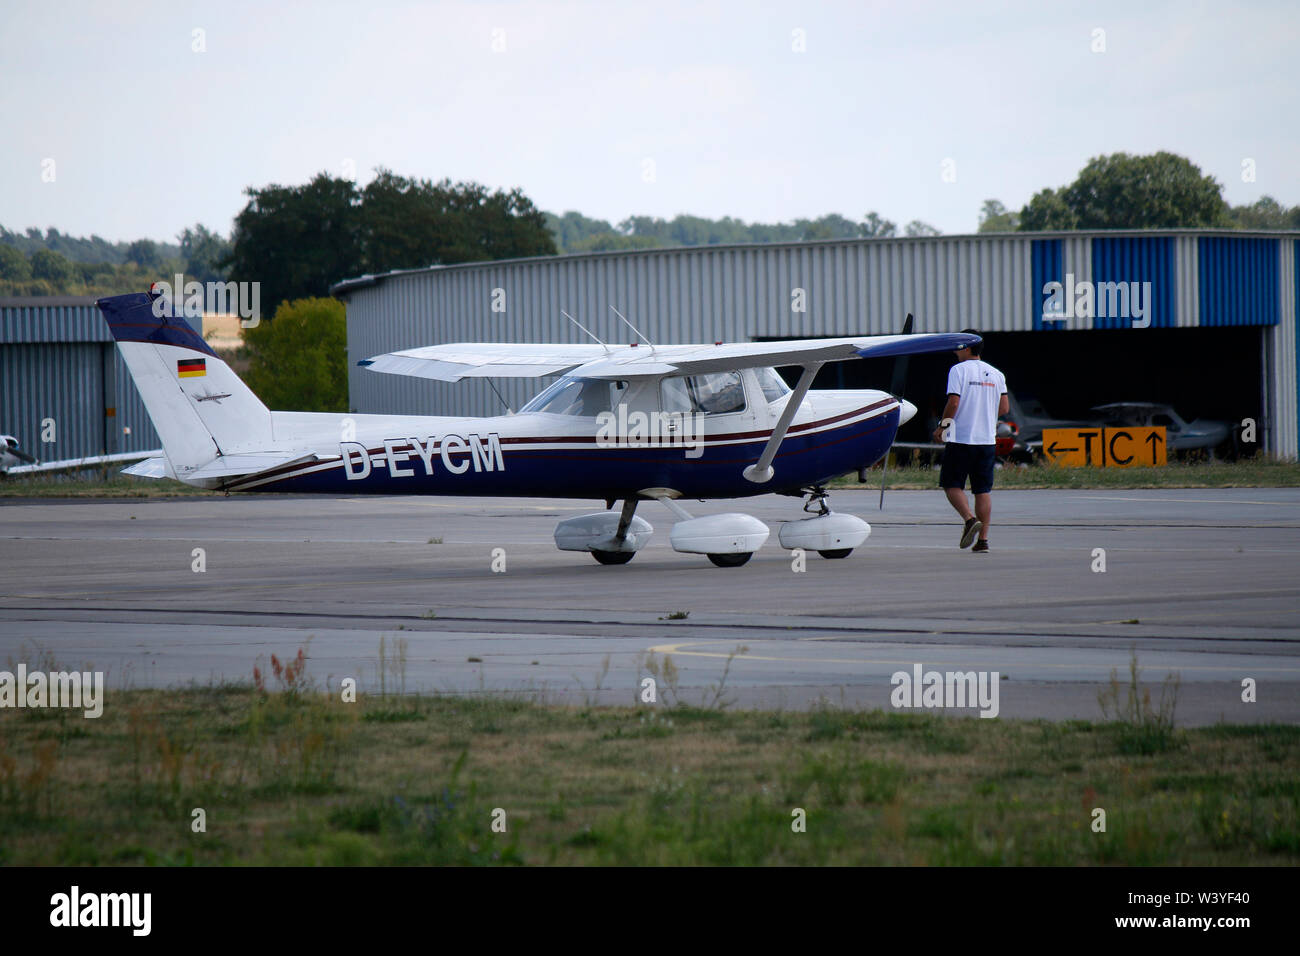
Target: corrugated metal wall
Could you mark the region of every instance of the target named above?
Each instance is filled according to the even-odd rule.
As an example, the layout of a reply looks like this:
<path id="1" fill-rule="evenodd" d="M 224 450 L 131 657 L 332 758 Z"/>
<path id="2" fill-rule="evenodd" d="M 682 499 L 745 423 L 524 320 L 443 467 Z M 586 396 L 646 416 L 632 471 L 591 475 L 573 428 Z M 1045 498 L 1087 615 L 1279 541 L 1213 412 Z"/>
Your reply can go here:
<path id="1" fill-rule="evenodd" d="M 1288 316 L 1284 310 L 1282 322 L 1273 330 L 1272 339 L 1279 345 L 1278 352 L 1276 392 L 1283 397 L 1283 402 L 1293 402 L 1288 409 L 1284 403 L 1276 419 L 1280 424 L 1281 437 L 1277 446 L 1280 454 L 1293 457 L 1300 455 L 1300 334 L 1300 239 L 1282 244 L 1283 259 L 1287 260 L 1282 291 L 1283 310 L 1290 308 Z M 1288 427 L 1291 422 L 1295 422 L 1295 430 Z"/>
<path id="2" fill-rule="evenodd" d="M 377 283 L 347 291 L 351 406 L 365 412 L 487 415 L 500 412 L 502 405 L 485 382 L 450 386 L 358 370 L 355 362 L 375 354 L 429 344 L 464 341 L 577 342 L 586 337 L 560 314 L 564 309 L 605 341 L 631 341 L 632 334 L 609 309 L 613 305 L 654 342 L 752 341 L 760 338 L 881 334 L 898 331 L 908 311 L 914 313 L 918 333 L 975 327 L 993 332 L 1032 329 L 1034 306 L 1024 291 L 1031 279 L 1030 239 L 956 237 L 933 239 L 883 240 L 690 248 L 548 258 L 430 269 L 387 276 Z M 535 381 L 497 382 L 511 407 L 517 407 L 538 389 Z M 505 312 L 492 312 L 493 289 L 503 290 Z"/>
<path id="3" fill-rule="evenodd" d="M 1300 444 L 1300 338 L 1295 327 L 1300 306 L 1300 240 L 1195 231 L 1170 231 L 1159 234 L 1038 234 L 705 247 L 554 257 L 417 270 L 381 277 L 372 284 L 347 288 L 351 406 L 362 412 L 490 415 L 501 411 L 501 403 L 485 380 L 450 385 L 364 371 L 355 361 L 389 351 L 443 342 L 587 341 L 560 313 L 563 308 L 607 341 L 630 341 L 631 334 L 608 308 L 615 305 L 654 341 L 679 342 L 887 333 L 897 331 L 908 310 L 916 314 L 916 331 L 948 331 L 970 326 L 988 331 L 1042 331 L 1042 285 L 1073 273 L 1076 281 L 1153 281 L 1153 326 L 1257 324 L 1265 327 L 1270 450 L 1294 457 Z M 0 427 L 44 460 L 159 447 L 159 441 L 92 298 L 0 299 Z M 537 382 L 522 380 L 496 383 L 515 409 L 539 389 Z M 55 448 L 40 443 L 41 419 L 54 416 L 60 428 Z M 493 289 L 504 292 L 504 311 L 493 311 Z M 1129 320 L 1097 320 L 1096 327 L 1127 327 Z M 1076 319 L 1057 327 L 1087 327 Z"/>
<path id="4" fill-rule="evenodd" d="M 1211 230 L 1166 230 L 1123 233 L 1062 233 L 706 247 L 564 256 L 426 269 L 340 284 L 347 302 L 351 406 L 360 412 L 489 415 L 501 412 L 501 402 L 485 380 L 452 385 L 378 374 L 355 367 L 358 360 L 388 351 L 447 342 L 585 341 L 585 336 L 560 315 L 563 308 L 606 341 L 630 341 L 631 334 L 608 309 L 613 304 L 654 341 L 679 343 L 895 332 L 907 311 L 916 314 L 916 331 L 950 331 L 969 326 L 988 331 L 1039 331 L 1047 329 L 1130 328 L 1133 318 L 1120 316 L 1042 323 L 1043 285 L 1048 281 L 1101 282 L 1151 282 L 1150 318 L 1152 327 L 1190 327 L 1231 322 L 1263 325 L 1269 390 L 1268 451 L 1297 455 L 1300 399 L 1296 370 L 1300 349 L 1297 333 L 1296 243 L 1288 238 L 1269 267 L 1268 248 L 1278 249 L 1279 238 Z M 539 389 L 533 380 L 498 381 L 507 404 L 515 409 Z M 493 289 L 504 294 L 504 311 L 492 311 Z"/>
<path id="5" fill-rule="evenodd" d="M 1033 240 L 1031 253 L 1032 263 L 1032 279 L 1030 291 L 1032 325 L 1033 331 L 1066 328 L 1069 320 L 1043 321 L 1044 304 L 1047 297 L 1045 290 L 1048 283 L 1063 283 L 1066 275 L 1063 260 L 1063 240 L 1057 239 Z"/>
<path id="6" fill-rule="evenodd" d="M 95 343 L 59 343 L 0 345 L 0 430 L 18 437 L 22 449 L 42 460 L 52 460 L 100 454 L 104 445 L 103 372 L 102 345 Z M 41 442 L 43 429 L 55 442 Z"/>
<path id="7" fill-rule="evenodd" d="M 1200 311 L 1199 324 L 1205 326 L 1272 325 L 1279 321 L 1280 292 L 1278 279 L 1279 257 L 1279 241 L 1270 239 L 1243 239 L 1220 237 L 1201 237 L 1198 241 L 1199 280 L 1198 285 Z"/>
<path id="8" fill-rule="evenodd" d="M 1174 254 L 1174 239 L 1170 237 L 1099 237 L 1092 240 L 1091 259 L 1093 288 L 1109 282 L 1143 283 L 1150 282 L 1150 299 L 1146 304 L 1151 327 L 1174 327 L 1177 296 Z M 1128 316 L 1102 315 L 1101 301 L 1103 297 L 1098 295 L 1094 305 L 1093 329 L 1123 329 L 1132 327 L 1133 318 Z"/>
<path id="9" fill-rule="evenodd" d="M 101 315 L 91 299 L 54 297 L 46 299 L 0 299 L 0 433 L 15 435 L 23 449 L 43 462 L 157 448 L 161 443 Z M 46 419 L 54 419 L 53 442 L 42 442 Z"/>
<path id="10" fill-rule="evenodd" d="M 1300 240 L 1283 240 L 1278 243 L 1279 303 L 1279 320 L 1276 325 L 1259 329 L 1263 338 L 1263 369 L 1264 405 L 1267 417 L 1264 427 L 1265 449 L 1286 457 L 1295 457 L 1300 450 L 1300 385 L 1296 372 L 1300 357 L 1300 337 L 1297 333 L 1297 320 L 1300 310 Z"/>
<path id="11" fill-rule="evenodd" d="M 12 343 L 63 342 L 111 342 L 112 338 L 93 298 L 77 297 L 0 298 L 0 345 Z"/>
<path id="12" fill-rule="evenodd" d="M 1176 286 L 1175 323 L 1177 327 L 1194 327 L 1200 325 L 1199 264 L 1199 236 L 1178 236 L 1175 240 L 1175 262 Z"/>

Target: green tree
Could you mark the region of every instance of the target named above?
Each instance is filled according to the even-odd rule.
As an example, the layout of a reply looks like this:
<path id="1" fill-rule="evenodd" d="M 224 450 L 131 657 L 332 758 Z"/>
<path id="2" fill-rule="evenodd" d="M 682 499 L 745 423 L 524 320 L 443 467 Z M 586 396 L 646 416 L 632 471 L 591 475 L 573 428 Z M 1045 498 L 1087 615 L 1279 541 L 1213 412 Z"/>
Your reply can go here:
<path id="1" fill-rule="evenodd" d="M 178 237 L 180 244 L 180 256 L 184 263 L 185 274 L 201 282 L 225 280 L 225 271 L 221 264 L 229 257 L 231 250 L 230 243 L 220 235 L 209 230 L 199 222 L 193 229 L 187 227 Z"/>
<path id="2" fill-rule="evenodd" d="M 891 221 L 884 219 L 875 211 L 871 211 L 865 217 L 859 228 L 859 234 L 866 238 L 893 238 L 896 233 L 896 225 Z"/>
<path id="3" fill-rule="evenodd" d="M 72 281 L 76 272 L 74 264 L 61 254 L 47 249 L 40 249 L 32 254 L 30 262 L 31 274 L 33 278 L 47 280 L 56 289 L 61 289 L 68 283 Z"/>
<path id="4" fill-rule="evenodd" d="M 133 244 L 126 242 L 111 243 L 94 234 L 90 238 L 68 236 L 51 227 L 43 234 L 35 227 L 28 228 L 23 234 L 11 232 L 0 225 L 0 242 L 12 245 L 27 256 L 42 248 L 61 253 L 72 262 L 98 264 L 106 263 L 117 265 L 127 263 L 127 252 Z M 164 262 L 179 255 L 179 247 L 164 243 L 153 243 L 157 260 Z"/>
<path id="5" fill-rule="evenodd" d="M 795 225 L 799 233 L 799 238 L 806 240 L 856 238 L 859 233 L 859 224 L 839 214 L 830 213 L 813 220 L 796 220 Z"/>
<path id="6" fill-rule="evenodd" d="M 943 235 L 940 230 L 920 220 L 913 220 L 906 225 L 904 234 L 908 237 L 931 237 Z"/>
<path id="7" fill-rule="evenodd" d="M 250 355 L 250 367 L 244 379 L 269 408 L 324 412 L 346 412 L 348 395 L 345 309 L 340 301 L 327 297 L 313 297 L 281 303 L 271 320 L 243 330 L 243 339 Z"/>
<path id="8" fill-rule="evenodd" d="M 575 211 L 567 211 L 560 215 L 547 212 L 543 213 L 547 226 L 553 237 L 558 251 L 570 251 L 574 245 L 597 236 L 619 235 L 608 221 L 588 218 Z"/>
<path id="9" fill-rule="evenodd" d="M 983 204 L 981 211 L 978 231 L 982 233 L 989 232 L 1002 232 L 1013 231 L 1017 228 L 1019 221 L 1019 215 L 1007 209 L 1001 201 L 994 199 L 987 199 Z"/>
<path id="10" fill-rule="evenodd" d="M 234 220 L 230 255 L 220 263 L 231 281 L 261 281 L 261 301 L 270 309 L 287 300 L 326 295 L 331 284 L 364 271 L 360 235 L 360 196 L 354 182 L 320 173 L 305 185 L 287 187 L 276 185 L 244 190 L 250 200 Z"/>
<path id="11" fill-rule="evenodd" d="M 1061 229 L 1126 229 L 1231 226 L 1221 185 L 1184 157 L 1162 151 L 1145 157 L 1121 153 L 1092 158 L 1072 183 L 1059 190 L 1043 190 L 1021 211 L 1021 230 Z"/>
<path id="12" fill-rule="evenodd" d="M 648 237 L 656 240 L 658 245 L 665 246 L 680 245 L 679 241 L 670 239 L 669 235 L 671 227 L 669 222 L 659 217 L 643 216 L 632 216 L 625 219 L 618 224 L 618 230 L 625 234 L 638 237 Z"/>
<path id="13" fill-rule="evenodd" d="M 1232 207 L 1230 215 L 1234 225 L 1242 229 L 1278 231 L 1300 229 L 1300 205 L 1289 209 L 1267 194 L 1253 204 Z"/>
<path id="14" fill-rule="evenodd" d="M 612 231 L 594 235 L 572 242 L 566 251 L 572 253 L 584 252 L 623 251 L 656 247 L 660 244 L 652 237 L 644 236 L 629 236 Z"/>
<path id="15" fill-rule="evenodd" d="M 472 182 L 452 183 L 448 178 L 438 182 L 402 177 L 382 168 L 361 195 L 361 243 L 365 271 L 374 273 L 429 265 L 556 254 L 556 247 L 543 215 L 520 190 L 489 192 L 486 187 Z"/>
<path id="16" fill-rule="evenodd" d="M 8 282 L 22 282 L 32 279 L 31 265 L 28 260 L 15 246 L 5 243 L 0 243 L 0 280 Z"/>
<path id="17" fill-rule="evenodd" d="M 126 261 L 147 269 L 153 269 L 161 265 L 163 257 L 160 253 L 158 244 L 149 239 L 140 239 L 131 243 L 126 250 L 125 257 Z"/>
<path id="18" fill-rule="evenodd" d="M 1034 195 L 1019 215 L 1019 229 L 1036 231 L 1057 230 L 1067 230 L 1079 228 L 1077 217 L 1068 205 L 1063 194 L 1063 190 L 1043 189 Z"/>

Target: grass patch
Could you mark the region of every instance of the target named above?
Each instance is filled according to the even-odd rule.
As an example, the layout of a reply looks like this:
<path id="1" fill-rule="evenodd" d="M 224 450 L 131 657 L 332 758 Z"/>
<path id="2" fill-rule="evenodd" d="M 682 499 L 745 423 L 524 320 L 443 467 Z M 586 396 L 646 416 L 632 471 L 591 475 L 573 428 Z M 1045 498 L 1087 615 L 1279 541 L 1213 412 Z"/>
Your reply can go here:
<path id="1" fill-rule="evenodd" d="M 1179 675 L 1168 675 L 1161 684 L 1158 702 L 1153 700 L 1150 687 L 1142 687 L 1136 650 L 1131 652 L 1128 680 L 1126 684 L 1121 683 L 1116 670 L 1112 669 L 1108 686 L 1098 693 L 1098 700 L 1103 716 L 1112 722 L 1108 728 L 1120 752 L 1127 754 L 1145 754 L 1162 753 L 1185 745 L 1184 735 L 1175 728 L 1174 717 L 1180 685 Z"/>
<path id="2" fill-rule="evenodd" d="M 266 676 L 286 689 L 264 691 L 252 686 L 121 691 L 109 696 L 103 716 L 70 734 L 42 711 L 0 709 L 0 860 L 9 865 L 507 865 L 512 864 L 861 865 L 1296 865 L 1300 858 L 1300 728 L 1272 725 L 1178 730 L 1176 746 L 1129 746 L 1125 719 L 1052 723 L 841 710 L 770 713 L 690 707 L 545 706 L 515 699 L 362 695 L 352 704 L 315 690 L 289 663 Z M 1107 810 L 1107 833 L 1091 832 L 1091 810 Z M 193 810 L 205 810 L 207 832 L 192 832 Z M 802 833 L 791 829 L 799 811 L 806 817 Z"/>
<path id="3" fill-rule="evenodd" d="M 1103 489 L 1300 487 L 1300 463 L 1258 457 L 1234 462 L 1216 461 L 1172 461 L 1162 468 L 1143 467 L 1121 468 L 1062 468 L 1041 463 L 1026 467 L 1009 466 L 998 469 L 995 480 L 995 489 Z M 895 490 L 934 490 L 937 486 L 938 470 L 915 465 L 891 466 L 886 477 L 886 487 Z M 879 467 L 871 470 L 865 484 L 858 483 L 855 475 L 842 477 L 831 484 L 835 487 L 878 489 L 880 485 Z"/>
<path id="4" fill-rule="evenodd" d="M 193 487 L 171 479 L 152 479 L 124 476 L 115 471 L 90 470 L 71 474 L 16 476 L 0 476 L 0 497 L 75 498 L 159 498 L 221 494 Z"/>

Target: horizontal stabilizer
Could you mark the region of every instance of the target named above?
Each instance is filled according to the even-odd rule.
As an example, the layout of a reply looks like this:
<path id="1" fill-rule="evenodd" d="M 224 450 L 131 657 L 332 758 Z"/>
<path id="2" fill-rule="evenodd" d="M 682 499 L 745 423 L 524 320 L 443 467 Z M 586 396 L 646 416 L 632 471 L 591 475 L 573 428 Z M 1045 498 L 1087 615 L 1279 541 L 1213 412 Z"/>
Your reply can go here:
<path id="1" fill-rule="evenodd" d="M 175 475 L 165 457 L 152 457 L 126 468 L 122 469 L 121 474 L 145 478 L 174 478 Z"/>
<path id="2" fill-rule="evenodd" d="M 186 477 L 190 479 L 218 479 L 250 475 L 285 465 L 310 462 L 318 459 L 318 455 L 312 454 L 267 452 L 265 453 L 246 453 L 221 456 L 189 473 Z"/>

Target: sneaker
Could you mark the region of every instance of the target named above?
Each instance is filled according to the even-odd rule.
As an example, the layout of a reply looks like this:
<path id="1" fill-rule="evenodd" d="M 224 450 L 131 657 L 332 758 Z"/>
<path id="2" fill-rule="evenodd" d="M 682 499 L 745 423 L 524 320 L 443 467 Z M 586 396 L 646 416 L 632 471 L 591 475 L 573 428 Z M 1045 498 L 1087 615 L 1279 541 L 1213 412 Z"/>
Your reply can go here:
<path id="1" fill-rule="evenodd" d="M 980 521 L 977 518 L 973 517 L 965 521 L 964 528 L 959 543 L 959 547 L 963 549 L 971 546 L 975 539 L 981 527 Z"/>
<path id="2" fill-rule="evenodd" d="M 989 547 L 987 539 L 981 539 L 971 549 L 972 553 L 989 553 Z"/>

